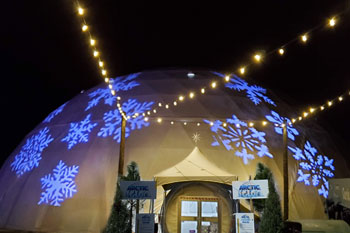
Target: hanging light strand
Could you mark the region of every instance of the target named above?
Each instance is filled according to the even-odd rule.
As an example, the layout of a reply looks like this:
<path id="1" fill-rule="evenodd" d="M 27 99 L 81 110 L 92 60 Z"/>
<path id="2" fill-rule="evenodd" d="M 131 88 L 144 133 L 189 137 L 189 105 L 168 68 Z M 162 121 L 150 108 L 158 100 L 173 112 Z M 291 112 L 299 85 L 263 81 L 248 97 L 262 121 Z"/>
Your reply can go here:
<path id="1" fill-rule="evenodd" d="M 122 108 L 121 98 L 118 94 L 114 88 L 112 80 L 109 77 L 108 72 L 106 68 L 106 63 L 102 59 L 102 57 L 100 51 L 98 50 L 96 37 L 92 35 L 90 26 L 87 22 L 85 18 L 86 13 L 86 9 L 82 7 L 82 6 L 78 0 L 76 0 L 77 13 L 81 21 L 81 29 L 83 34 L 85 34 L 88 40 L 89 46 L 90 47 L 92 56 L 95 58 L 97 65 L 100 71 L 100 75 L 104 81 L 108 86 L 112 95 L 116 97 L 117 101 L 117 106 L 120 113 L 122 117 L 126 120 L 130 119 L 130 116 L 127 116 L 124 112 Z"/>
<path id="2" fill-rule="evenodd" d="M 328 109 L 329 109 L 335 105 L 340 103 L 347 99 L 350 99 L 350 90 L 349 90 L 338 96 L 330 100 L 328 100 L 322 104 L 317 106 L 311 106 L 306 109 L 300 115 L 295 118 L 292 118 L 292 123 L 300 122 L 309 118 L 319 113 Z"/>

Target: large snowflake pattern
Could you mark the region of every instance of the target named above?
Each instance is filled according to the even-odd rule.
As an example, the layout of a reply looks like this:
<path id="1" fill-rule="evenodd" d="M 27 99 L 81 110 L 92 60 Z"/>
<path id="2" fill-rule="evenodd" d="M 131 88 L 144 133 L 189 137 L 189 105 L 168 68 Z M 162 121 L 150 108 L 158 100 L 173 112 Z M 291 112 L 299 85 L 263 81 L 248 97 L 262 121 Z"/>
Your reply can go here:
<path id="1" fill-rule="evenodd" d="M 62 105 L 58 108 L 52 112 L 45 118 L 43 122 L 45 123 L 49 123 L 53 118 L 63 111 L 63 110 L 67 103 L 66 103 Z"/>
<path id="2" fill-rule="evenodd" d="M 285 117 L 281 117 L 278 113 L 272 110 L 271 111 L 271 115 L 265 115 L 266 119 L 275 124 L 275 132 L 282 135 L 283 133 L 283 128 L 281 127 L 281 123 L 282 125 L 286 120 L 287 126 L 287 132 L 288 138 L 294 141 L 295 140 L 295 136 L 299 135 L 299 133 L 291 124 L 290 126 L 291 121 L 290 119 Z"/>
<path id="3" fill-rule="evenodd" d="M 257 131 L 254 127 L 249 127 L 245 122 L 241 121 L 233 114 L 232 118 L 227 119 L 226 122 L 228 123 L 226 127 L 223 126 L 223 122 L 217 120 L 211 123 L 210 121 L 204 120 L 205 123 L 211 124 L 211 131 L 217 134 L 213 136 L 214 141 L 211 146 L 219 146 L 220 142 L 228 151 L 233 150 L 235 151 L 235 155 L 243 159 L 244 164 L 248 164 L 249 160 L 255 159 L 255 153 L 260 157 L 266 156 L 272 158 L 274 157 L 269 151 L 268 147 L 266 146 L 265 133 Z"/>
<path id="4" fill-rule="evenodd" d="M 107 88 L 100 88 L 96 90 L 88 95 L 91 99 L 88 103 L 88 105 L 85 110 L 86 111 L 98 105 L 101 100 L 104 100 L 104 103 L 111 106 L 116 102 L 117 98 L 117 97 L 112 95 L 110 90 L 107 86 Z M 110 83 L 113 87 L 113 88 L 116 92 L 123 91 L 127 91 L 135 87 L 140 85 L 139 83 L 134 80 L 139 76 L 140 73 L 134 73 L 136 74 L 131 74 L 125 77 L 118 77 L 114 79 L 110 79 Z"/>
<path id="5" fill-rule="evenodd" d="M 69 143 L 68 144 L 68 149 L 70 149 L 74 146 L 79 143 L 84 143 L 88 142 L 89 138 L 89 134 L 96 125 L 97 127 L 97 123 L 90 123 L 91 119 L 90 121 L 91 114 L 88 114 L 85 119 L 80 122 L 74 122 L 70 124 L 70 128 L 68 133 L 66 137 L 65 137 L 60 141 Z"/>
<path id="6" fill-rule="evenodd" d="M 233 75 L 233 79 L 231 76 L 230 82 L 225 84 L 226 87 L 240 92 L 241 91 L 246 91 L 247 97 L 256 105 L 261 104 L 262 100 L 274 106 L 276 106 L 276 105 L 273 100 L 266 96 L 266 89 L 256 85 L 252 85 L 250 86 L 247 82 L 235 75 Z M 217 72 L 211 72 L 221 77 L 225 77 L 225 75 Z"/>
<path id="7" fill-rule="evenodd" d="M 134 99 L 130 99 L 122 104 L 122 108 L 125 113 L 129 116 L 137 113 L 140 115 L 134 118 L 128 119 L 125 130 L 125 137 L 129 136 L 131 131 L 136 129 L 140 129 L 143 127 L 149 126 L 149 123 L 145 121 L 142 115 L 145 111 L 150 110 L 154 102 L 145 102 L 141 103 Z M 105 125 L 100 130 L 97 135 L 101 137 L 113 136 L 113 139 L 120 142 L 121 136 L 120 127 L 121 129 L 121 117 L 118 109 L 114 109 L 105 113 L 103 118 Z"/>
<path id="8" fill-rule="evenodd" d="M 49 143 L 53 141 L 53 139 L 49 133 L 49 130 L 46 126 L 44 129 L 40 130 L 38 134 L 34 135 L 28 139 L 27 138 L 26 144 L 22 147 L 20 152 L 16 155 L 14 160 L 11 164 L 12 171 L 15 171 L 18 177 L 22 176 L 26 172 L 30 171 L 34 168 L 39 166 L 39 163 L 42 158 L 41 155 L 44 149 L 48 147 Z"/>
<path id="9" fill-rule="evenodd" d="M 39 199 L 38 205 L 43 204 L 47 204 L 55 206 L 60 206 L 63 201 L 68 198 L 72 198 L 77 191 L 75 181 L 75 177 L 79 171 L 79 166 L 72 165 L 74 166 L 68 167 L 61 159 L 55 169 L 53 169 L 53 173 L 46 175 L 41 179 L 42 189 L 44 190 L 41 194 L 40 201 Z"/>
<path id="10" fill-rule="evenodd" d="M 308 140 L 304 146 L 303 150 L 297 147 L 292 147 L 288 146 L 289 150 L 293 153 L 293 157 L 298 161 L 300 161 L 299 165 L 297 182 L 302 182 L 306 185 L 312 184 L 313 186 L 318 187 L 319 194 L 327 198 L 328 194 L 329 186 L 327 179 L 335 176 L 333 172 L 335 169 L 333 165 L 333 159 L 330 159 L 326 156 L 319 154 L 316 148 L 312 147 L 312 146 Z"/>

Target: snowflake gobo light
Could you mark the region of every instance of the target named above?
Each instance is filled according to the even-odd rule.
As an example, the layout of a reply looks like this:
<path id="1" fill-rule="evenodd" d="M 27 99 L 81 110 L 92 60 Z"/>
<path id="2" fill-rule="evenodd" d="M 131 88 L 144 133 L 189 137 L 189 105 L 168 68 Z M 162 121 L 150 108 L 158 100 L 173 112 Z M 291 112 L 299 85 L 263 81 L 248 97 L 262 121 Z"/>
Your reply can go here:
<path id="1" fill-rule="evenodd" d="M 266 119 L 275 124 L 275 132 L 282 135 L 283 133 L 283 128 L 280 126 L 285 123 L 283 122 L 286 121 L 287 125 L 286 124 L 288 138 L 294 141 L 295 140 L 295 136 L 299 135 L 299 133 L 291 124 L 290 126 L 291 120 L 285 117 L 281 117 L 278 113 L 272 110 L 271 111 L 271 115 L 266 115 Z"/>
<path id="2" fill-rule="evenodd" d="M 72 198 L 77 191 L 75 182 L 75 178 L 79 171 L 79 166 L 72 165 L 74 166 L 68 167 L 61 159 L 55 169 L 53 169 L 53 173 L 46 175 L 40 180 L 42 185 L 42 189 L 44 190 L 41 194 L 40 201 L 39 199 L 38 205 L 43 204 L 48 204 L 54 206 L 60 206 L 63 201 L 68 198 Z"/>
<path id="3" fill-rule="evenodd" d="M 98 105 L 101 100 L 104 100 L 104 103 L 111 106 L 116 103 L 117 97 L 112 95 L 110 90 L 107 86 L 107 88 L 100 88 L 89 94 L 89 98 L 91 99 L 88 103 L 88 105 L 85 110 L 86 111 Z M 135 87 L 140 85 L 139 83 L 134 80 L 138 77 L 140 73 L 137 73 L 129 75 L 126 77 L 119 77 L 110 80 L 110 84 L 113 86 L 113 90 L 117 92 L 122 91 L 126 91 L 130 90 Z"/>
<path id="4" fill-rule="evenodd" d="M 84 143 L 88 142 L 89 138 L 89 134 L 96 125 L 97 127 L 97 123 L 90 123 L 90 120 L 91 114 L 88 114 L 85 119 L 80 122 L 72 123 L 70 124 L 70 128 L 67 136 L 62 139 L 61 141 L 63 142 L 67 142 L 68 144 L 68 149 L 70 149 L 77 144 L 80 143 L 84 142 Z"/>
<path id="5" fill-rule="evenodd" d="M 333 171 L 335 170 L 333 163 L 333 159 L 330 159 L 326 156 L 318 154 L 317 148 L 312 147 L 309 141 L 307 141 L 304 146 L 303 150 L 297 147 L 292 147 L 288 146 L 289 150 L 293 153 L 293 157 L 298 161 L 300 161 L 299 165 L 298 176 L 297 182 L 302 182 L 306 185 L 312 184 L 313 186 L 318 187 L 319 194 L 327 198 L 328 194 L 329 186 L 327 178 L 332 178 L 334 175 Z"/>
<path id="6" fill-rule="evenodd" d="M 213 123 L 211 127 L 212 132 L 217 134 L 213 136 L 214 140 L 211 146 L 220 146 L 220 142 L 228 151 L 232 150 L 235 151 L 235 155 L 243 159 L 244 164 L 248 164 L 248 161 L 255 159 L 255 153 L 260 157 L 266 156 L 272 158 L 274 157 L 269 151 L 268 147 L 266 146 L 265 133 L 257 131 L 254 127 L 248 127 L 247 123 L 240 121 L 234 114 L 231 119 L 227 119 L 227 127 L 223 127 L 222 122 L 218 120 Z M 210 124 L 210 121 L 204 119 L 204 122 Z"/>
<path id="7" fill-rule="evenodd" d="M 39 166 L 39 163 L 41 159 L 41 155 L 44 149 L 47 148 L 50 143 L 54 140 L 49 133 L 49 130 L 46 126 L 44 129 L 40 130 L 38 134 L 34 135 L 28 139 L 27 138 L 26 144 L 22 147 L 20 152 L 16 155 L 14 160 L 11 164 L 12 171 L 16 172 L 18 177 L 22 175 L 26 172 L 30 171 L 34 168 Z"/>
<path id="8" fill-rule="evenodd" d="M 48 115 L 43 122 L 45 123 L 49 123 L 53 118 L 62 112 L 67 103 L 65 103 L 55 110 Z"/>
<path id="9" fill-rule="evenodd" d="M 141 103 L 134 99 L 129 99 L 122 104 L 123 111 L 127 114 L 125 115 L 131 116 L 135 114 L 135 113 L 139 113 L 140 115 L 134 118 L 128 119 L 125 130 L 125 137 L 129 136 L 131 131 L 136 129 L 140 129 L 143 127 L 149 126 L 149 122 L 145 121 L 142 115 L 145 111 L 150 110 L 154 102 L 145 102 Z M 120 132 L 121 134 L 121 119 L 120 112 L 116 109 L 105 113 L 103 119 L 105 124 L 100 130 L 97 135 L 103 137 L 113 136 L 113 139 L 120 142 L 121 137 Z"/>

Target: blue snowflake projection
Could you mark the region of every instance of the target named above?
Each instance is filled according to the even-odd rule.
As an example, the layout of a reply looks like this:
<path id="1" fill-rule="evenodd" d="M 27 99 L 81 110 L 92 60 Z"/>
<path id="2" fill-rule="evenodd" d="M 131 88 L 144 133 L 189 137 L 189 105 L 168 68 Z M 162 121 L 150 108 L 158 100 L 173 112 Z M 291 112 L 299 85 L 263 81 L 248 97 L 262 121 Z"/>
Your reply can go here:
<path id="1" fill-rule="evenodd" d="M 317 148 L 312 147 L 309 141 L 307 141 L 304 146 L 303 150 L 297 147 L 292 147 L 288 146 L 289 150 L 293 153 L 293 157 L 298 161 L 300 161 L 299 166 L 297 182 L 302 182 L 306 185 L 312 184 L 313 186 L 318 187 L 319 194 L 327 198 L 328 194 L 329 186 L 327 179 L 335 176 L 333 172 L 335 169 L 333 165 L 333 159 L 329 159 L 329 158 L 323 155 L 318 154 Z"/>
<path id="2" fill-rule="evenodd" d="M 274 157 L 269 151 L 268 147 L 266 146 L 265 133 L 257 131 L 254 127 L 248 127 L 247 123 L 240 121 L 234 114 L 231 118 L 227 119 L 226 122 L 228 123 L 226 127 L 223 126 L 223 122 L 217 120 L 211 124 L 211 131 L 217 134 L 213 136 L 214 140 L 211 146 L 219 146 L 220 142 L 228 151 L 233 150 L 235 151 L 235 155 L 243 159 L 244 164 L 248 164 L 249 160 L 255 159 L 255 153 L 260 157 L 266 156 L 272 158 Z M 204 122 L 210 124 L 211 122 L 205 119 Z"/>
<path id="3" fill-rule="evenodd" d="M 88 103 L 88 105 L 85 110 L 86 111 L 98 105 L 98 103 L 102 100 L 104 100 L 104 103 L 111 106 L 116 102 L 117 98 L 117 97 L 112 95 L 110 90 L 107 86 L 107 88 L 100 88 L 89 94 L 90 99 L 91 99 Z M 127 91 L 135 87 L 140 85 L 139 83 L 134 80 L 139 76 L 140 73 L 134 73 L 136 74 L 131 74 L 125 77 L 119 77 L 110 80 L 110 85 L 111 83 L 113 87 L 116 92 L 123 91 Z"/>
<path id="4" fill-rule="evenodd" d="M 124 102 L 122 105 L 123 110 L 128 116 L 133 115 L 137 113 L 141 114 L 135 118 L 128 119 L 125 131 L 125 136 L 128 137 L 131 131 L 136 129 L 140 129 L 143 127 L 149 126 L 149 123 L 145 121 L 142 115 L 145 111 L 150 110 L 154 102 L 146 102 L 140 103 L 135 99 L 128 99 L 128 101 Z M 112 110 L 105 113 L 103 119 L 105 123 L 105 126 L 101 128 L 97 135 L 103 137 L 113 136 L 113 139 L 119 142 L 121 137 L 120 133 L 121 123 L 121 117 L 118 109 Z"/>
<path id="5" fill-rule="evenodd" d="M 63 111 L 63 110 L 67 103 L 66 103 L 62 105 L 58 108 L 52 112 L 45 118 L 43 122 L 45 123 L 49 123 L 53 118 Z"/>
<path id="6" fill-rule="evenodd" d="M 291 120 L 285 117 L 281 117 L 278 113 L 272 110 L 271 111 L 271 115 L 265 115 L 266 119 L 275 124 L 278 124 L 276 125 L 275 126 L 275 132 L 282 135 L 283 133 L 283 129 L 280 125 L 284 123 L 285 119 L 287 123 L 287 132 L 288 138 L 294 141 L 295 140 L 295 136 L 299 135 L 299 133 L 293 126 L 289 124 L 291 121 Z"/>
<path id="7" fill-rule="evenodd" d="M 41 194 L 40 201 L 39 199 L 38 205 L 42 204 L 46 204 L 54 206 L 60 206 L 63 201 L 68 198 L 72 198 L 77 191 L 75 181 L 75 177 L 78 173 L 80 167 L 75 165 L 68 167 L 61 159 L 55 169 L 53 169 L 53 173 L 46 175 L 40 180 L 42 185 L 42 189 L 44 190 Z"/>
<path id="8" fill-rule="evenodd" d="M 89 134 L 96 125 L 97 127 L 97 123 L 90 123 L 90 120 L 91 114 L 88 114 L 85 119 L 80 122 L 72 123 L 70 124 L 70 128 L 68 133 L 66 137 L 65 137 L 60 141 L 69 143 L 68 144 L 68 149 L 70 149 L 74 146 L 79 143 L 84 143 L 88 142 L 89 138 Z"/>
<path id="9" fill-rule="evenodd" d="M 226 87 L 240 92 L 241 91 L 246 91 L 247 97 L 256 105 L 261 104 L 262 100 L 274 106 L 276 106 L 276 104 L 270 98 L 266 96 L 266 89 L 256 85 L 252 85 L 250 86 L 247 82 L 235 75 L 232 76 L 229 83 L 225 84 Z M 225 75 L 217 72 L 211 72 L 214 74 L 221 77 L 225 77 Z"/>
<path id="10" fill-rule="evenodd" d="M 49 133 L 49 130 L 46 126 L 44 129 L 40 130 L 38 134 L 34 135 L 28 139 L 27 138 L 26 144 L 22 147 L 20 152 L 16 155 L 14 160 L 11 164 L 12 171 L 16 172 L 18 178 L 26 172 L 30 171 L 34 168 L 39 166 L 39 163 L 41 159 L 41 155 L 45 148 L 47 148 L 50 143 L 54 140 Z"/>

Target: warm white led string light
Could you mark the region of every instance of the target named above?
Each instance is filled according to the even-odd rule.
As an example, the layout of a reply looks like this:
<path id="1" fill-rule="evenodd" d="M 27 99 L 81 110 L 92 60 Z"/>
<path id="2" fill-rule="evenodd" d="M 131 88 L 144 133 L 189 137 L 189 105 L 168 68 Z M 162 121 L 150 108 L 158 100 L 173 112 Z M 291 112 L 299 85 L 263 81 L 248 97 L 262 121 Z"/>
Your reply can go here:
<path id="1" fill-rule="evenodd" d="M 127 116 L 122 109 L 121 101 L 121 97 L 117 95 L 109 78 L 108 77 L 105 62 L 101 59 L 101 55 L 96 46 L 97 43 L 95 37 L 93 37 L 89 29 L 89 25 L 87 24 L 84 15 L 86 10 L 80 5 L 79 1 L 76 1 L 78 14 L 82 21 L 82 32 L 88 35 L 90 45 L 92 49 L 92 55 L 95 57 L 101 72 L 101 76 L 108 85 L 112 95 L 117 97 L 117 106 L 120 113 L 125 120 L 129 119 L 131 117 L 135 118 L 139 116 L 140 113 L 136 113 L 131 116 Z M 179 95 L 178 98 L 171 102 L 167 103 L 158 102 L 158 108 L 163 108 L 168 109 L 177 105 L 188 99 L 193 99 L 197 95 L 204 95 L 208 89 L 214 89 L 218 87 L 220 81 L 216 80 L 209 83 L 209 85 L 201 87 L 197 92 L 190 91 L 187 95 Z M 259 63 L 269 55 L 277 52 L 281 56 L 285 55 L 286 46 L 299 39 L 303 43 L 308 43 L 311 32 L 320 27 L 318 26 L 314 28 L 287 43 L 286 44 L 275 49 L 265 55 L 261 53 L 256 53 L 252 56 L 255 63 Z M 350 95 L 350 90 L 348 92 L 316 108 L 310 107 L 308 111 L 303 112 L 303 114 L 295 118 L 293 118 L 289 124 L 299 122 L 318 112 L 322 111 L 338 102 L 342 102 L 346 95 Z M 338 16 L 329 18 L 327 22 L 327 27 L 333 28 L 338 20 L 340 13 Z M 145 121 L 149 121 L 151 115 L 157 113 L 157 107 L 145 113 L 142 113 Z M 247 72 L 247 68 L 253 63 L 250 63 L 239 67 L 238 71 L 242 76 Z M 231 74 L 226 76 L 221 80 L 224 82 L 229 82 L 231 78 Z M 259 121 L 261 125 L 265 126 L 268 122 L 264 121 Z M 156 122 L 160 123 L 162 122 L 162 118 L 157 118 Z M 248 125 L 254 125 L 254 122 L 247 122 Z M 200 124 L 198 121 L 196 124 Z"/>
<path id="2" fill-rule="evenodd" d="M 291 118 L 287 125 L 292 125 L 300 122 L 304 120 L 309 118 L 314 115 L 318 112 L 324 111 L 335 105 L 335 104 L 343 102 L 346 98 L 350 98 L 350 90 L 339 96 L 338 97 L 328 101 L 324 104 L 317 107 L 309 107 L 308 111 L 303 112 L 303 114 L 295 118 Z M 198 120 L 190 120 L 187 118 L 174 118 L 164 117 L 166 118 L 158 117 L 152 117 L 145 115 L 144 120 L 148 122 L 163 123 L 168 122 L 172 125 L 179 123 L 184 125 L 188 125 L 193 124 L 199 126 L 204 122 Z M 277 127 L 283 127 L 286 125 L 283 123 L 279 124 L 270 122 L 266 120 L 239 120 L 242 122 L 246 123 L 249 127 L 273 125 Z M 225 127 L 230 123 L 226 123 L 226 119 L 215 119 L 213 122 L 213 120 L 208 124 L 213 125 L 215 120 L 219 120 L 222 122 L 222 126 Z"/>
<path id="3" fill-rule="evenodd" d="M 254 63 L 258 63 L 262 62 L 262 60 L 268 56 L 276 53 L 281 56 L 284 56 L 286 52 L 286 47 L 295 41 L 299 41 L 304 44 L 308 42 L 311 33 L 322 26 L 322 24 L 297 37 L 282 46 L 279 47 L 264 55 L 261 53 L 255 53 L 252 58 L 253 62 L 239 67 L 238 72 L 241 76 L 242 75 L 246 74 L 248 67 Z M 219 84 L 218 80 L 213 81 L 207 86 L 200 88 L 200 90 L 196 92 L 190 92 L 186 95 L 179 95 L 177 99 L 176 99 L 171 103 L 165 103 L 159 102 L 158 107 L 151 110 L 146 113 L 143 113 L 143 116 L 146 117 L 157 113 L 158 108 L 165 107 L 167 110 L 171 107 L 177 106 L 178 104 L 183 102 L 187 99 L 193 99 L 197 95 L 201 95 L 206 93 L 208 89 L 215 89 Z M 327 27 L 332 28 L 335 26 L 341 14 L 343 14 L 345 11 L 336 16 L 332 17 L 327 20 Z M 225 76 L 222 80 L 222 82 L 229 82 L 231 78 L 232 74 L 230 74 Z M 296 118 L 300 121 L 300 118 L 301 117 Z M 137 116 L 132 116 L 135 117 Z"/>
<path id="4" fill-rule="evenodd" d="M 126 120 L 131 117 L 126 115 L 122 109 L 121 101 L 121 97 L 116 94 L 118 93 L 114 90 L 113 85 L 108 75 L 105 62 L 101 59 L 101 54 L 97 47 L 97 43 L 96 38 L 92 36 L 90 29 L 90 26 L 88 25 L 84 16 L 85 14 L 85 10 L 77 0 L 76 2 L 77 8 L 77 12 L 82 22 L 82 25 L 81 29 L 84 34 L 86 34 L 89 39 L 89 42 L 92 56 L 96 59 L 97 64 L 100 70 L 101 76 L 108 85 L 108 87 L 110 90 L 111 94 L 117 98 L 117 106 L 120 113 L 122 117 Z"/>

